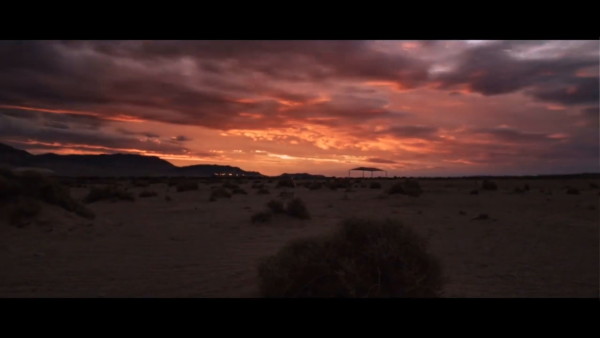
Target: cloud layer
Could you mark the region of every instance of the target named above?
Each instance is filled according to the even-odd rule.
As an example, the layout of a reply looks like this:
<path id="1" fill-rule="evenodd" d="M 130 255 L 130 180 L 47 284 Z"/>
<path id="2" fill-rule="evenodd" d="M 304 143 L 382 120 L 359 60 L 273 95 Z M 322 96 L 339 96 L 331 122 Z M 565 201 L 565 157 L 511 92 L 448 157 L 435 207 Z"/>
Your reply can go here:
<path id="1" fill-rule="evenodd" d="M 328 174 L 343 173 L 347 165 L 377 163 L 399 173 L 449 174 L 488 173 L 496 170 L 538 172 L 598 171 L 598 41 L 205 41 L 0 41 L 0 140 L 33 151 L 82 152 L 126 152 L 156 154 L 179 163 L 218 161 L 268 173 L 319 170 Z"/>

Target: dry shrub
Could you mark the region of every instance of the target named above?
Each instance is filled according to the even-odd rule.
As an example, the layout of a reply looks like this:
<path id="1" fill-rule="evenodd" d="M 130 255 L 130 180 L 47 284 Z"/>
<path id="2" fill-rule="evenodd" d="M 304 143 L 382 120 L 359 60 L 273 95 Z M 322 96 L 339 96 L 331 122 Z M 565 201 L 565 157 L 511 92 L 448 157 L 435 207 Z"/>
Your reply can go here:
<path id="1" fill-rule="evenodd" d="M 403 181 L 393 184 L 388 190 L 388 194 L 401 194 L 408 195 L 413 197 L 417 197 L 422 194 L 422 190 L 419 182 L 413 179 L 407 179 Z"/>
<path id="2" fill-rule="evenodd" d="M 114 202 L 119 200 L 134 201 L 135 199 L 133 195 L 129 192 L 123 190 L 115 186 L 106 186 L 101 188 L 93 187 L 86 196 L 83 201 L 88 204 L 103 200 L 108 200 Z"/>
<path id="3" fill-rule="evenodd" d="M 484 180 L 481 185 L 481 189 L 486 190 L 498 190 L 498 187 L 496 183 L 492 181 L 488 180 Z"/>
<path id="4" fill-rule="evenodd" d="M 212 190 L 209 199 L 209 201 L 215 201 L 220 198 L 231 198 L 231 193 L 227 190 L 223 188 L 219 188 Z"/>
<path id="5" fill-rule="evenodd" d="M 254 223 L 266 223 L 270 221 L 272 217 L 272 214 L 268 211 L 260 211 L 251 216 L 251 222 Z"/>
<path id="6" fill-rule="evenodd" d="M 258 189 L 257 194 L 261 195 L 265 195 L 270 194 L 270 191 L 267 189 L 263 187 L 263 188 Z"/>
<path id="7" fill-rule="evenodd" d="M 185 182 L 181 182 L 177 184 L 176 189 L 177 192 L 181 192 L 197 190 L 199 189 L 197 182 L 189 181 Z"/>
<path id="8" fill-rule="evenodd" d="M 285 213 L 285 209 L 283 204 L 281 201 L 277 200 L 272 200 L 267 203 L 267 205 L 268 209 L 274 213 L 276 214 L 280 214 Z"/>
<path id="9" fill-rule="evenodd" d="M 149 197 L 153 197 L 159 195 L 154 191 L 149 191 L 145 190 L 145 191 L 140 192 L 139 197 L 144 198 Z"/>
<path id="10" fill-rule="evenodd" d="M 306 206 L 304 202 L 299 198 L 294 198 L 287 203 L 286 208 L 286 213 L 290 216 L 295 218 L 304 219 L 310 219 L 310 215 Z"/>
<path id="11" fill-rule="evenodd" d="M 382 186 L 381 183 L 377 182 L 371 182 L 369 187 L 371 188 L 369 189 L 381 189 Z"/>
<path id="12" fill-rule="evenodd" d="M 262 260 L 258 268 L 260 293 L 265 297 L 316 297 L 320 298 L 339 297 L 419 297 L 424 298 L 439 297 L 443 283 L 440 263 L 427 252 L 427 244 L 425 240 L 396 220 L 377 221 L 366 219 L 348 219 L 343 222 L 337 232 L 327 237 L 296 240 L 289 243 L 275 255 Z"/>

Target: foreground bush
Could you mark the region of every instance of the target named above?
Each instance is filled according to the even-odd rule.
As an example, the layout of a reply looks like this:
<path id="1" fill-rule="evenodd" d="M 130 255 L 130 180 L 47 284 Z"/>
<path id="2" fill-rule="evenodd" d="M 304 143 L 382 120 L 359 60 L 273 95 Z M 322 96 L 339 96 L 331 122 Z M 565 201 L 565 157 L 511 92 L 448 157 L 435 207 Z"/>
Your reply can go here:
<path id="1" fill-rule="evenodd" d="M 265 297 L 426 297 L 438 297 L 442 288 L 441 267 L 437 260 L 427 252 L 426 242 L 409 228 L 394 220 L 375 221 L 366 219 L 350 219 L 343 222 L 337 232 L 327 237 L 297 240 L 289 243 L 276 254 L 263 260 L 258 266 L 260 293 Z"/>
<path id="2" fill-rule="evenodd" d="M 121 200 L 132 201 L 136 198 L 130 193 L 114 186 L 107 186 L 101 188 L 95 187 L 91 188 L 90 192 L 86 196 L 83 201 L 86 203 L 92 203 L 103 200 L 116 201 Z"/>

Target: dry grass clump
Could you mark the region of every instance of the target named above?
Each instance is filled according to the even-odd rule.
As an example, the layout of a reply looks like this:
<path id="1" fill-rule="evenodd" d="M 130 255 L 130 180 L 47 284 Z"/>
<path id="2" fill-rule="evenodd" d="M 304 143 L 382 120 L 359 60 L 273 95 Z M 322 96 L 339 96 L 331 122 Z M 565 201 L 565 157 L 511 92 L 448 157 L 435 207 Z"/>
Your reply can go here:
<path id="1" fill-rule="evenodd" d="M 272 212 L 276 214 L 281 214 L 285 213 L 285 209 L 284 205 L 281 201 L 277 200 L 272 200 L 267 203 L 267 208 Z"/>
<path id="2" fill-rule="evenodd" d="M 239 194 L 246 195 L 248 194 L 245 190 L 238 186 L 238 187 L 233 189 L 232 192 L 232 194 Z"/>
<path id="3" fill-rule="evenodd" d="M 179 182 L 176 186 L 176 190 L 177 192 L 181 192 L 197 190 L 199 189 L 198 184 L 197 182 L 189 181 L 182 181 L 184 182 Z"/>
<path id="4" fill-rule="evenodd" d="M 272 214 L 268 211 L 262 211 L 255 213 L 251 218 L 251 222 L 254 223 L 265 223 L 270 222 L 270 221 L 272 218 Z"/>
<path id="5" fill-rule="evenodd" d="M 299 198 L 294 198 L 287 203 L 286 208 L 285 210 L 288 215 L 295 218 L 304 219 L 310 219 L 310 214 L 304 202 Z"/>
<path id="6" fill-rule="evenodd" d="M 293 188 L 296 186 L 294 181 L 292 179 L 288 178 L 283 178 L 285 179 L 280 179 L 277 183 L 276 188 L 283 188 L 281 187 L 288 188 Z"/>
<path id="7" fill-rule="evenodd" d="M 89 192 L 83 200 L 86 203 L 92 203 L 103 200 L 108 200 L 114 202 L 120 200 L 130 201 L 134 201 L 135 199 L 131 193 L 121 189 L 121 188 L 115 186 L 109 185 L 110 186 L 100 187 L 102 188 L 96 187 L 91 188 Z"/>
<path id="8" fill-rule="evenodd" d="M 216 199 L 225 198 L 231 198 L 231 194 L 227 189 L 221 188 L 217 188 L 213 190 L 212 189 L 209 199 L 210 202 L 218 200 Z"/>
<path id="9" fill-rule="evenodd" d="M 326 237 L 296 240 L 291 242 L 279 251 L 276 255 L 263 259 L 258 268 L 260 293 L 265 297 L 316 297 L 320 298 L 339 297 L 418 297 L 427 298 L 440 296 L 443 282 L 440 264 L 427 250 L 426 241 L 400 222 L 393 220 L 348 219 L 344 221 L 336 232 Z"/>
<path id="10" fill-rule="evenodd" d="M 422 190 L 419 182 L 413 179 L 405 179 L 404 181 L 393 184 L 388 190 L 388 194 L 401 194 L 408 195 L 413 197 L 417 197 L 422 194 Z"/>
<path id="11" fill-rule="evenodd" d="M 371 182 L 369 188 L 372 189 L 381 189 L 382 187 L 381 183 L 379 182 Z"/>
<path id="12" fill-rule="evenodd" d="M 139 197 L 142 198 L 153 197 L 159 195 L 154 191 L 145 190 L 141 192 L 140 191 Z"/>
<path id="13" fill-rule="evenodd" d="M 481 185 L 481 189 L 493 191 L 494 190 L 498 190 L 498 188 L 497 184 L 493 181 L 488 180 L 484 180 Z"/>
<path id="14" fill-rule="evenodd" d="M 263 188 L 258 189 L 257 194 L 261 195 L 265 195 L 270 194 L 270 191 L 266 188 L 263 187 Z"/>

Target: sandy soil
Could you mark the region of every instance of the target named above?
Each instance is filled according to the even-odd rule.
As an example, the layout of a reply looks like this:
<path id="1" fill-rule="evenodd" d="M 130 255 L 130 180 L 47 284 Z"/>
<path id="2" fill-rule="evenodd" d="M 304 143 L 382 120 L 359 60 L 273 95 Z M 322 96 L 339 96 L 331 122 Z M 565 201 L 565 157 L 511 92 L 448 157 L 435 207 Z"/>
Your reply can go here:
<path id="1" fill-rule="evenodd" d="M 477 185 L 477 180 L 421 180 L 424 194 L 417 198 L 400 195 L 385 195 L 384 190 L 393 182 L 382 181 L 384 189 L 354 188 L 353 192 L 324 189 L 311 191 L 303 187 L 295 188 L 296 195 L 304 200 L 312 216 L 312 220 L 297 220 L 281 215 L 268 224 L 251 224 L 250 217 L 281 192 L 270 184 L 271 195 L 257 195 L 250 182 L 241 186 L 250 194 L 208 202 L 210 185 L 200 184 L 200 190 L 184 192 L 169 191 L 172 201 L 165 201 L 166 184 L 155 184 L 147 188 L 129 188 L 137 194 L 143 190 L 155 190 L 159 196 L 119 202 L 98 202 L 88 205 L 98 215 L 92 222 L 54 207 L 46 207 L 37 223 L 23 228 L 0 224 L 0 297 L 258 297 L 256 267 L 260 258 L 273 254 L 291 239 L 328 233 L 341 219 L 351 216 L 396 217 L 430 239 L 430 251 L 441 260 L 447 280 L 443 297 L 599 297 L 599 190 L 589 188 L 590 180 L 498 180 L 499 190 L 469 194 Z M 513 194 L 513 188 L 528 183 L 532 190 L 523 194 Z M 71 188 L 72 195 L 81 200 L 88 188 Z M 565 186 L 579 187 L 580 195 L 566 195 Z M 472 220 L 481 213 L 489 214 L 489 220 Z M 552 190 L 552 195 L 545 194 L 539 189 Z"/>

